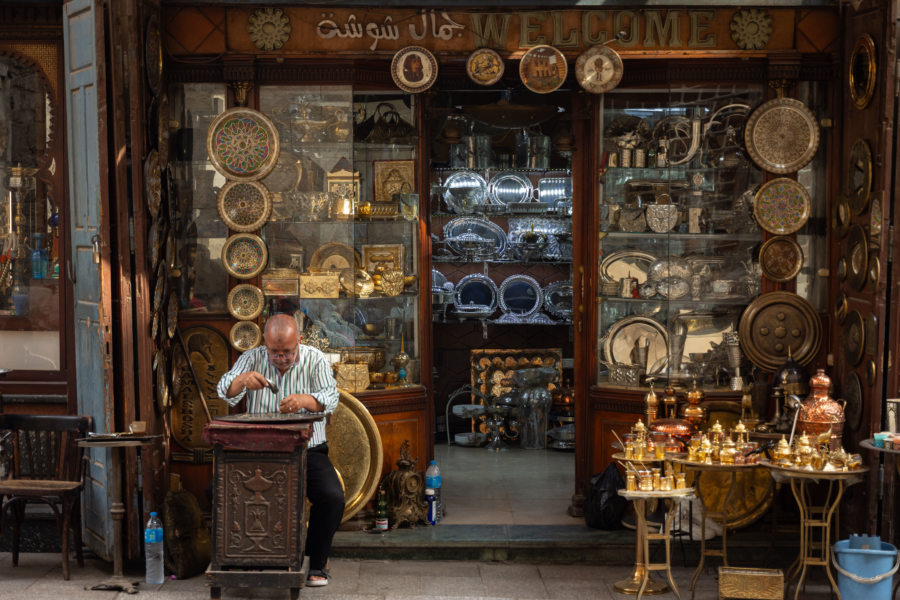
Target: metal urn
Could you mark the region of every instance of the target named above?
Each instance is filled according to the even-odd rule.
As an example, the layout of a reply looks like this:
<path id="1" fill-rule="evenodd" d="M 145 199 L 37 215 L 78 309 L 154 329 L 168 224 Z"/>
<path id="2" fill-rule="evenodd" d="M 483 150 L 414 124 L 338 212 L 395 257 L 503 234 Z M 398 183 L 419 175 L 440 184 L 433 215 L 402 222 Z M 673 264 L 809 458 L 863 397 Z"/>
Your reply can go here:
<path id="1" fill-rule="evenodd" d="M 552 401 L 552 394 L 547 385 L 558 377 L 558 371 L 548 367 L 521 369 L 514 372 L 513 379 L 517 387 L 521 390 L 520 399 L 522 410 L 521 448 L 526 449 L 545 449 L 548 421 L 548 414 Z"/>
<path id="2" fill-rule="evenodd" d="M 797 423 L 798 431 L 813 437 L 831 430 L 829 448 L 834 451 L 841 449 L 841 441 L 845 418 L 843 406 L 828 395 L 831 381 L 822 368 L 810 380 L 809 384 L 811 392 L 800 408 Z"/>

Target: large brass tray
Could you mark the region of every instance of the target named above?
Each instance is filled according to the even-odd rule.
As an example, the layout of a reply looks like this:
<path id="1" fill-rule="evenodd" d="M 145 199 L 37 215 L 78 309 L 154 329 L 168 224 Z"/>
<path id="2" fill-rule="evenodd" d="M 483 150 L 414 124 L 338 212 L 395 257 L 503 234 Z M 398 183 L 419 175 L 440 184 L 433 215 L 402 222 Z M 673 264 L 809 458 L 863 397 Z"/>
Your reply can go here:
<path id="1" fill-rule="evenodd" d="M 364 405 L 354 396 L 343 390 L 339 390 L 340 400 L 338 407 L 331 416 L 326 427 L 330 459 L 343 483 L 345 494 L 345 506 L 342 522 L 346 522 L 362 508 L 374 494 L 381 477 L 383 457 L 383 447 L 376 423 Z"/>
<path id="2" fill-rule="evenodd" d="M 822 339 L 821 323 L 814 307 L 803 298 L 791 292 L 775 291 L 760 296 L 750 303 L 741 316 L 739 327 L 741 346 L 745 354 L 754 364 L 772 373 L 781 366 L 790 354 L 795 361 L 802 365 L 808 364 L 818 353 Z"/>
<path id="3" fill-rule="evenodd" d="M 746 147 L 754 163 L 769 172 L 780 174 L 796 172 L 809 163 L 817 152 L 820 136 L 819 127 L 814 114 L 803 102 L 789 98 L 776 98 L 761 104 L 749 117 L 745 130 L 745 141 Z"/>
<path id="4" fill-rule="evenodd" d="M 766 513 L 773 501 L 773 482 L 767 468 L 746 468 L 734 473 L 735 481 L 731 504 L 726 510 L 726 526 L 731 530 L 743 528 L 755 522 Z M 710 512 L 721 512 L 728 489 L 728 478 L 732 476 L 730 473 L 705 471 L 698 474 L 694 487 L 702 489 L 702 495 Z"/>

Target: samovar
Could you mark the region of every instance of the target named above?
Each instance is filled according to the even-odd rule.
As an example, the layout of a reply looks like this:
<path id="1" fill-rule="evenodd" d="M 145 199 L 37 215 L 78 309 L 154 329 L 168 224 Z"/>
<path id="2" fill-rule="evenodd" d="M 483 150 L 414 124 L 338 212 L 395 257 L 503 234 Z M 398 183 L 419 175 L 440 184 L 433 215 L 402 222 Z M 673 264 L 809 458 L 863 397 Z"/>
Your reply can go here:
<path id="1" fill-rule="evenodd" d="M 797 423 L 799 431 L 810 436 L 817 436 L 830 430 L 831 432 L 829 446 L 832 451 L 841 449 L 841 439 L 845 419 L 843 406 L 828 395 L 831 381 L 823 369 L 818 369 L 817 373 L 810 380 L 809 385 L 812 392 L 801 405 Z"/>

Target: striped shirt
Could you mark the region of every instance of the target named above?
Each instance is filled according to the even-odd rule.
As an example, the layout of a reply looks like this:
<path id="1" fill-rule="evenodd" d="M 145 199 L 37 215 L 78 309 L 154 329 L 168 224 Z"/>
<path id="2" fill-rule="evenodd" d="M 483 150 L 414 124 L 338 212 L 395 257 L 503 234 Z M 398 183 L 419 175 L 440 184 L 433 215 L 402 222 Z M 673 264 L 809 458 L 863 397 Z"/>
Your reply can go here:
<path id="1" fill-rule="evenodd" d="M 319 349 L 299 343 L 296 361 L 282 374 L 269 360 L 265 345 L 244 352 L 231 369 L 222 376 L 217 387 L 218 394 L 229 406 L 233 406 L 246 396 L 247 400 L 246 407 L 247 413 L 277 412 L 282 399 L 294 394 L 309 394 L 324 406 L 324 412 L 329 414 L 334 412 L 339 402 L 339 395 L 331 367 L 326 357 Z M 234 379 L 239 375 L 251 371 L 256 371 L 275 383 L 278 389 L 278 393 L 274 393 L 268 388 L 257 390 L 244 390 L 232 397 L 227 397 L 227 392 Z M 325 419 L 313 423 L 309 447 L 314 447 L 326 442 Z M 308 412 L 304 409 L 300 412 Z"/>

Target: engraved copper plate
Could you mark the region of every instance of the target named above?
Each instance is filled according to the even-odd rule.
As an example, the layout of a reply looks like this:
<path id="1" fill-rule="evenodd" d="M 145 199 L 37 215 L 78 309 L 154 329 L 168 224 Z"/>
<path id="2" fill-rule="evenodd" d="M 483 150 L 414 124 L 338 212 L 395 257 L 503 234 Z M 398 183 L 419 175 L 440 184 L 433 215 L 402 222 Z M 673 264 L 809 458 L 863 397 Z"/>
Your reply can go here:
<path id="1" fill-rule="evenodd" d="M 504 73 L 505 67 L 503 60 L 495 50 L 488 48 L 481 48 L 474 51 L 468 58 L 466 64 L 466 71 L 470 79 L 474 82 L 480 85 L 487 86 L 491 85 L 499 81 Z"/>
<path id="2" fill-rule="evenodd" d="M 390 70 L 395 85 L 406 92 L 413 93 L 423 92 L 431 87 L 436 80 L 438 72 L 438 64 L 433 54 L 424 47 L 416 46 L 408 46 L 396 52 L 392 60 Z"/>
<path id="3" fill-rule="evenodd" d="M 863 394 L 861 382 L 858 374 L 851 370 L 846 376 L 843 385 L 844 414 L 847 427 L 854 431 L 858 430 L 861 423 L 863 411 Z"/>
<path id="4" fill-rule="evenodd" d="M 276 166 L 280 150 L 280 140 L 276 129 L 272 121 L 260 112 L 248 108 L 238 107 L 227 110 L 219 115 L 210 126 L 207 135 L 207 151 L 214 168 L 229 179 L 246 181 L 262 179 Z"/>
<path id="5" fill-rule="evenodd" d="M 568 68 L 566 58 L 560 50 L 548 45 L 538 45 L 528 50 L 521 58 L 519 68 L 520 77 L 524 85 L 533 92 L 542 94 L 552 92 L 559 88 L 565 80 Z"/>
<path id="6" fill-rule="evenodd" d="M 260 229 L 266 222 L 271 214 L 272 206 L 271 197 L 267 189 L 262 183 L 254 181 L 243 182 L 239 181 L 231 181 L 221 188 L 217 196 L 217 210 L 222 221 L 232 230 L 240 232 L 248 232 Z"/>
<path id="7" fill-rule="evenodd" d="M 776 236 L 764 243 L 760 251 L 759 261 L 763 274 L 771 280 L 781 282 L 788 281 L 794 278 L 801 270 L 804 258 L 802 250 L 795 240 L 786 236 Z"/>
<path id="8" fill-rule="evenodd" d="M 865 285 L 867 276 L 868 260 L 868 243 L 866 234 L 864 228 L 860 225 L 854 225 L 851 228 L 847 238 L 847 260 L 848 282 L 854 290 L 861 290 Z"/>
<path id="9" fill-rule="evenodd" d="M 224 336 L 216 330 L 201 325 L 183 330 L 178 334 L 184 341 L 183 348 L 180 343 L 174 345 L 172 353 L 172 388 L 179 391 L 172 396 L 172 435 L 180 446 L 189 450 L 197 448 L 205 449 L 212 447 L 203 441 L 202 433 L 207 421 L 200 394 L 201 390 L 213 417 L 229 414 L 229 407 L 218 395 L 216 389 L 218 381 L 230 366 L 230 350 Z M 199 380 L 195 380 L 190 370 L 191 364 Z"/>
<path id="10" fill-rule="evenodd" d="M 795 172 L 810 162 L 817 151 L 820 136 L 819 127 L 814 114 L 803 102 L 788 98 L 777 98 L 761 104 L 749 117 L 745 131 L 745 139 L 746 147 L 753 161 L 762 168 L 772 173 L 783 174 Z"/>
<path id="11" fill-rule="evenodd" d="M 753 363 L 767 371 L 773 372 L 781 366 L 790 354 L 795 361 L 802 365 L 808 364 L 818 353 L 822 340 L 821 324 L 815 308 L 803 298 L 791 292 L 777 291 L 759 296 L 748 305 L 741 317 L 739 327 L 741 346 L 745 354 Z"/>
<path id="12" fill-rule="evenodd" d="M 252 320 L 259 316 L 264 307 L 265 301 L 265 297 L 261 289 L 251 284 L 239 284 L 229 292 L 226 304 L 230 313 L 235 319 L 242 320 Z"/>
<path id="13" fill-rule="evenodd" d="M 848 314 L 843 324 L 843 331 L 842 340 L 845 359 L 849 365 L 854 366 L 858 364 L 862 359 L 865 346 L 865 338 L 866 334 L 862 316 L 857 310 L 851 310 Z"/>
<path id="14" fill-rule="evenodd" d="M 243 352 L 252 349 L 259 345 L 262 339 L 262 335 L 259 326 L 253 321 L 246 320 L 244 321 L 239 321 L 232 326 L 229 335 L 230 343 L 235 349 Z"/>
<path id="15" fill-rule="evenodd" d="M 148 83 L 151 90 L 154 94 L 159 92 L 161 84 L 163 56 L 160 32 L 158 20 L 154 13 L 149 19 L 146 27 L 145 46 L 145 64 Z"/>
<path id="16" fill-rule="evenodd" d="M 150 213 L 154 218 L 158 215 L 162 200 L 161 191 L 161 170 L 157 150 L 151 150 L 145 160 L 144 169 L 145 200 Z"/>
<path id="17" fill-rule="evenodd" d="M 872 156 L 871 151 L 866 141 L 858 138 L 850 152 L 847 176 L 849 206 L 855 214 L 860 215 L 865 211 L 869 203 L 873 175 Z"/>
<path id="18" fill-rule="evenodd" d="M 268 259 L 268 252 L 265 242 L 257 235 L 246 233 L 231 235 L 226 241 L 222 249 L 222 261 L 226 271 L 234 277 L 240 279 L 249 279 L 259 274 L 266 266 Z"/>
<path id="19" fill-rule="evenodd" d="M 763 184 L 755 195 L 754 204 L 754 215 L 762 228 L 771 233 L 778 235 L 786 235 L 795 232 L 804 226 L 809 218 L 811 207 L 811 197 L 805 187 L 797 181 L 787 178 L 777 178 Z"/>

